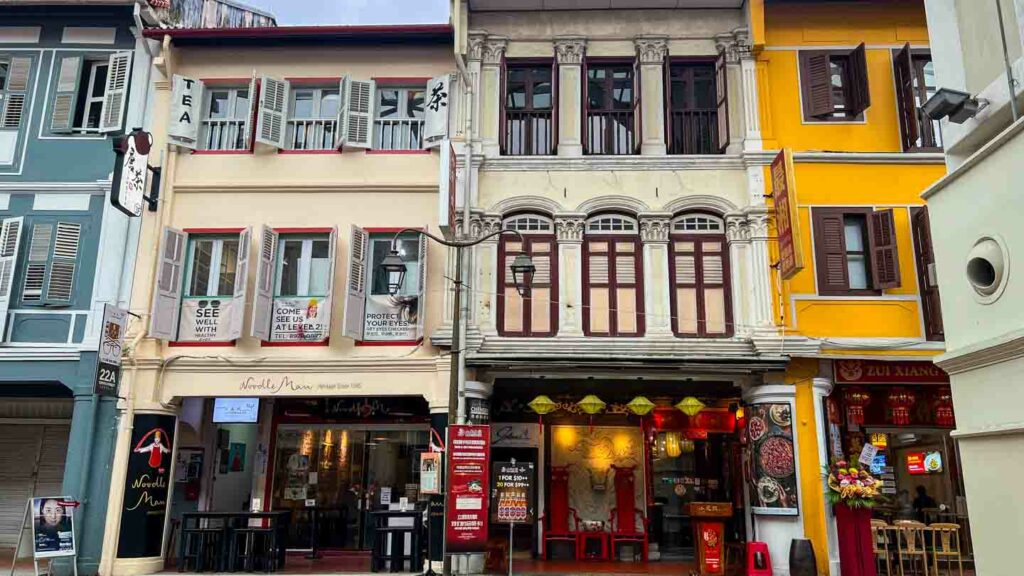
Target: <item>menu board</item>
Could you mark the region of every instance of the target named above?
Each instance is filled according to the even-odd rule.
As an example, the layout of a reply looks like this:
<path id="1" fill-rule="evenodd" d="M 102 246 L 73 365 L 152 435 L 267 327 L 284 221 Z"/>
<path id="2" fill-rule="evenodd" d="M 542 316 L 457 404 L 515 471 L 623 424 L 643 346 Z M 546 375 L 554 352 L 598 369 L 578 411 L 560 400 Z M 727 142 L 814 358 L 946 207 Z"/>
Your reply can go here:
<path id="1" fill-rule="evenodd" d="M 755 514 L 768 515 L 798 515 L 798 495 L 792 423 L 792 406 L 788 403 L 767 403 L 750 405 L 747 427 L 751 447 L 752 495 L 752 510 Z"/>
<path id="2" fill-rule="evenodd" d="M 448 489 L 447 493 L 448 523 L 446 530 L 447 551 L 461 553 L 485 551 L 488 530 L 488 465 L 490 454 L 490 428 L 486 425 L 453 425 L 448 427 Z"/>
<path id="3" fill-rule="evenodd" d="M 531 462 L 497 462 L 493 463 L 492 475 L 491 510 L 491 521 L 496 523 L 509 524 L 534 522 L 536 515 L 534 497 L 535 465 Z"/>

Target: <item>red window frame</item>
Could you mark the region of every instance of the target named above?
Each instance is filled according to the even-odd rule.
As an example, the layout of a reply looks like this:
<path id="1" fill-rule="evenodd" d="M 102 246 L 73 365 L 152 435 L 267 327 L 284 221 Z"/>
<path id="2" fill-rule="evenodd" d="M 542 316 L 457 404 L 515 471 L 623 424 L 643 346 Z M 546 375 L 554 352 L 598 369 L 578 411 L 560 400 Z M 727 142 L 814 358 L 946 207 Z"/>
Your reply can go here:
<path id="1" fill-rule="evenodd" d="M 499 335 L 510 337 L 553 337 L 557 335 L 559 319 L 558 306 L 559 283 L 558 266 L 558 244 L 554 234 L 529 234 L 523 233 L 524 250 L 512 251 L 508 249 L 508 242 L 519 242 L 519 239 L 508 235 L 503 235 L 499 243 L 498 253 L 497 296 L 497 325 Z M 505 330 L 505 291 L 507 287 L 515 285 L 513 281 L 507 277 L 506 257 L 524 253 L 533 257 L 540 253 L 534 251 L 534 245 L 545 244 L 551 245 L 548 254 L 550 261 L 550 282 L 548 286 L 551 291 L 549 317 L 550 330 L 545 332 L 534 331 L 532 327 L 533 309 L 532 286 L 528 288 L 523 300 L 523 330 L 519 332 Z"/>
<path id="2" fill-rule="evenodd" d="M 639 237 L 632 234 L 588 234 L 584 236 L 582 269 L 583 277 L 583 300 L 584 316 L 583 328 L 585 336 L 606 337 L 642 337 L 646 330 L 642 243 Z M 619 332 L 617 315 L 618 303 L 617 288 L 631 287 L 636 289 L 636 332 L 625 333 Z M 593 287 L 602 288 L 609 288 L 609 328 L 608 333 L 594 333 L 591 329 L 591 309 L 590 292 Z M 615 244 L 630 241 L 635 247 L 633 252 L 636 282 L 631 285 L 622 285 L 618 283 L 615 259 L 618 254 Z M 608 284 L 595 284 L 591 282 L 590 267 L 591 245 L 597 242 L 606 242 L 610 245 L 606 255 L 609 261 Z"/>
<path id="3" fill-rule="evenodd" d="M 221 150 L 195 149 L 191 151 L 191 155 L 251 155 L 255 153 L 255 143 L 256 125 L 259 109 L 258 101 L 261 91 L 261 82 L 258 78 L 255 83 L 255 92 L 249 96 L 257 103 L 253 108 L 253 113 L 248 120 L 251 127 L 250 132 L 250 137 L 247 148 L 235 150 Z M 200 80 L 207 86 L 216 86 L 224 88 L 232 88 L 243 85 L 247 86 L 252 82 L 252 78 L 205 78 Z M 201 102 L 200 107 L 200 121 L 202 121 L 202 108 L 206 102 Z"/>
<path id="4" fill-rule="evenodd" d="M 679 338 L 728 338 L 734 335 L 731 275 L 728 240 L 724 234 L 705 234 L 679 233 L 670 235 L 670 294 L 672 331 Z M 696 290 L 697 306 L 697 333 L 680 332 L 678 328 L 679 309 L 676 291 L 680 288 L 692 288 Z M 722 288 L 724 292 L 725 314 L 725 331 L 721 333 L 707 333 L 707 313 L 704 290 L 708 288 Z M 720 243 L 722 247 L 721 253 L 722 263 L 722 282 L 718 284 L 709 284 L 704 281 L 703 248 L 704 243 Z M 676 255 L 693 255 L 695 268 L 695 283 L 680 283 L 677 277 Z M 693 252 L 678 252 L 676 246 L 676 242 L 694 242 Z"/>

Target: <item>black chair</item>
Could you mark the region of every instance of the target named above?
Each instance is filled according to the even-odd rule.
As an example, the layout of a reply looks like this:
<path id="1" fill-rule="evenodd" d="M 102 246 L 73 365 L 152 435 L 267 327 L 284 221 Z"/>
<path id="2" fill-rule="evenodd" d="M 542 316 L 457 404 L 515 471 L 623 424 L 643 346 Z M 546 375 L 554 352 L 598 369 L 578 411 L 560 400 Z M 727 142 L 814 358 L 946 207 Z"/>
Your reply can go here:
<path id="1" fill-rule="evenodd" d="M 417 573 L 422 571 L 424 554 L 422 536 L 421 510 L 404 512 L 390 511 L 376 511 L 371 513 L 374 520 L 374 528 L 371 564 L 371 572 L 410 572 Z M 411 526 L 390 526 L 390 519 L 407 518 L 412 519 Z M 405 552 L 407 535 L 410 541 L 409 553 Z"/>
<path id="2" fill-rule="evenodd" d="M 278 528 L 272 527 L 244 527 L 233 530 L 230 543 L 229 559 L 230 565 L 229 569 L 233 572 L 240 569 L 246 572 L 253 572 L 258 566 L 266 573 L 276 571 L 278 564 Z"/>
<path id="3" fill-rule="evenodd" d="M 183 525 L 181 540 L 181 553 L 179 557 L 178 568 L 179 573 L 187 570 L 201 573 L 210 570 L 216 571 L 222 569 L 222 554 L 225 532 L 224 527 L 188 527 Z M 189 569 L 190 560 L 193 566 Z"/>

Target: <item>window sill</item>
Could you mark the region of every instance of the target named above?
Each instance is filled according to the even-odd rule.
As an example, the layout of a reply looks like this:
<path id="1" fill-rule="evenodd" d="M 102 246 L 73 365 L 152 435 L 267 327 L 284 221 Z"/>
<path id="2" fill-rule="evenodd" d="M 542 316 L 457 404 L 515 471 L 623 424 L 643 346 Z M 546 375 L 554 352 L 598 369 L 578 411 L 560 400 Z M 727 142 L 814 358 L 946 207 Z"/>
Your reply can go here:
<path id="1" fill-rule="evenodd" d="M 878 290 L 847 290 L 845 291 L 819 291 L 817 295 L 825 297 L 859 297 L 876 298 L 884 295 L 884 291 Z"/>
<path id="2" fill-rule="evenodd" d="M 423 341 L 422 339 L 418 340 L 388 341 L 356 341 L 354 346 L 361 347 L 393 347 L 402 346 L 404 347 L 420 345 Z"/>
<path id="3" fill-rule="evenodd" d="M 342 150 L 330 149 L 320 149 L 316 150 L 278 150 L 278 154 L 285 155 L 335 155 L 342 154 Z"/>
<path id="4" fill-rule="evenodd" d="M 261 347 L 327 347 L 331 343 L 329 338 L 322 341 L 310 342 L 285 342 L 265 341 L 261 341 Z"/>
<path id="5" fill-rule="evenodd" d="M 191 154 L 198 155 L 252 155 L 254 151 L 250 150 L 193 150 Z"/>
<path id="6" fill-rule="evenodd" d="M 364 153 L 372 155 L 428 155 L 432 153 L 432 150 L 428 149 L 391 150 L 367 149 Z"/>
<path id="7" fill-rule="evenodd" d="M 176 341 L 174 342 L 168 342 L 168 347 L 183 347 L 181 348 L 190 347 L 202 348 L 213 347 L 237 347 L 237 341 L 226 341 L 204 342 L 190 342 L 184 341 L 180 342 Z"/>

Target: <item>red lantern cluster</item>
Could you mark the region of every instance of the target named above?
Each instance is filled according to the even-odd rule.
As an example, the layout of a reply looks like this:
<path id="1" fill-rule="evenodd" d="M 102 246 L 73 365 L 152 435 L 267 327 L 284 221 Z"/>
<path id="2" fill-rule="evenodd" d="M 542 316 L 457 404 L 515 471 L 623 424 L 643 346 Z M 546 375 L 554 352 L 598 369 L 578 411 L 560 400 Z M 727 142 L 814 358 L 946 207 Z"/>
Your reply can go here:
<path id="1" fill-rule="evenodd" d="M 955 421 L 951 391 L 949 388 L 941 388 L 937 393 L 935 401 L 935 421 L 937 425 L 945 427 L 955 427 Z"/>
<path id="2" fill-rule="evenodd" d="M 869 393 L 860 388 L 850 388 L 844 391 L 844 399 L 846 407 L 848 425 L 855 425 L 860 426 L 864 424 L 864 407 L 870 404 L 871 397 Z"/>
<path id="3" fill-rule="evenodd" d="M 891 390 L 888 395 L 888 401 L 891 417 L 891 422 L 896 425 L 906 425 L 910 423 L 910 409 L 914 405 L 916 398 L 915 394 L 906 388 L 896 387 Z"/>

